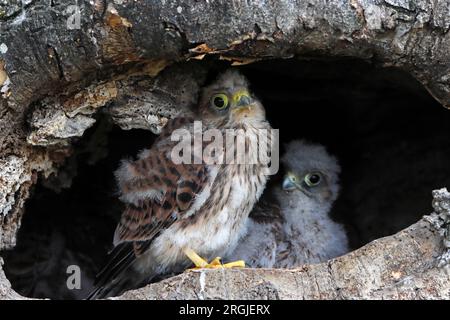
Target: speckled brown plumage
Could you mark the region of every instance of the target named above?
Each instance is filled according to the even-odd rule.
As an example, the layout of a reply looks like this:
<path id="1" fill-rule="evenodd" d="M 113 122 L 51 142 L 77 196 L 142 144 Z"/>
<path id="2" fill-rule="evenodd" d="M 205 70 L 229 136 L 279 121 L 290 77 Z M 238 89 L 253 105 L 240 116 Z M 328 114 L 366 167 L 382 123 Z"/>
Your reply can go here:
<path id="1" fill-rule="evenodd" d="M 258 137 L 259 129 L 269 130 L 270 126 L 266 120 L 263 105 L 248 92 L 247 80 L 236 72 L 229 70 L 203 91 L 196 114 L 174 119 L 169 122 L 151 149 L 141 152 L 136 161 L 124 161 L 116 173 L 121 200 L 127 205 L 115 233 L 114 240 L 115 247 L 108 264 L 99 275 L 99 283 L 89 298 L 96 298 L 118 293 L 125 288 L 136 285 L 159 274 L 181 270 L 190 264 L 183 250 L 188 247 L 207 259 L 217 256 L 224 256 L 234 248 L 240 236 L 249 213 L 263 191 L 267 178 L 267 166 L 259 163 L 254 164 L 238 163 L 229 164 L 203 161 L 199 164 L 195 161 L 191 164 L 187 163 L 175 164 L 170 155 L 177 142 L 171 140 L 171 134 L 176 129 L 184 129 L 193 136 L 195 131 L 193 120 L 201 120 L 203 133 L 209 129 L 218 129 L 225 138 L 226 130 L 239 129 L 246 138 L 245 153 L 248 158 L 257 153 L 258 144 L 249 143 Z M 214 98 L 219 94 L 226 107 L 219 109 Z M 210 143 L 203 141 L 203 149 Z M 220 152 L 229 150 L 225 147 Z M 271 144 L 270 138 L 266 143 Z"/>

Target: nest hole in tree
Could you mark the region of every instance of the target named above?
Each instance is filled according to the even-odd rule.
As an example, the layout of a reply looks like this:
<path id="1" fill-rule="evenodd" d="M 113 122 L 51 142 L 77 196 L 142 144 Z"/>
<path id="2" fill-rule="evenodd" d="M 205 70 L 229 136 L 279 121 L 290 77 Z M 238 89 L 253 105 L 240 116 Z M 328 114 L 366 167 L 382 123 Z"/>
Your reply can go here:
<path id="1" fill-rule="evenodd" d="M 239 68 L 249 79 L 253 90 L 266 107 L 268 118 L 274 128 L 280 128 L 281 143 L 296 139 L 303 138 L 324 144 L 332 154 L 337 156 L 342 167 L 340 196 L 332 212 L 334 218 L 345 225 L 349 235 L 351 247 L 355 249 L 377 238 L 393 234 L 417 221 L 421 216 L 431 212 L 431 190 L 450 184 L 450 112 L 439 105 L 413 77 L 395 68 L 378 68 L 366 62 L 352 59 L 336 60 L 296 60 L 262 61 Z M 110 248 L 114 229 L 121 212 L 121 205 L 116 198 L 113 174 L 122 158 L 135 156 L 139 150 L 150 146 L 155 137 L 151 132 L 143 130 L 122 131 L 105 116 L 98 115 L 97 124 L 86 132 L 82 139 L 74 143 L 74 155 L 67 159 L 58 176 L 45 180 L 41 179 L 27 203 L 16 247 L 3 253 L 6 274 L 16 292 L 29 297 L 64 299 L 84 298 L 92 286 L 93 278 L 103 263 Z M 82 272 L 82 290 L 69 290 L 66 285 L 68 265 L 78 265 Z"/>

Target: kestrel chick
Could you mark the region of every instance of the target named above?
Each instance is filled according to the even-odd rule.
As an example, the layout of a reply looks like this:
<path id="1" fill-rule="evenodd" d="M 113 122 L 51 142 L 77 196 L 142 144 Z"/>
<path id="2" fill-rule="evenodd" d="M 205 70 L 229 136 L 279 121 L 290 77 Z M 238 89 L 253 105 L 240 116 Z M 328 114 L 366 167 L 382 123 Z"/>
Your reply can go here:
<path id="1" fill-rule="evenodd" d="M 172 152 L 179 142 L 170 139 L 175 130 L 192 137 L 197 136 L 195 119 L 201 121 L 201 129 L 203 134 L 214 129 L 225 137 L 227 132 L 240 129 L 245 137 L 245 156 L 249 157 L 257 153 L 258 143 L 249 143 L 256 140 L 261 129 L 270 130 L 270 124 L 266 121 L 264 107 L 250 92 L 245 78 L 237 72 L 230 70 L 221 75 L 214 83 L 203 89 L 197 113 L 171 120 L 151 149 L 141 152 L 136 161 L 124 161 L 116 174 L 122 201 L 127 205 L 114 236 L 114 247 L 110 261 L 100 274 L 98 284 L 89 298 L 96 298 L 119 293 L 125 287 L 135 286 L 158 275 L 187 267 L 193 261 L 197 267 L 216 267 L 221 264 L 216 258 L 210 265 L 201 258 L 209 259 L 219 256 L 224 256 L 235 248 L 248 215 L 264 189 L 267 179 L 267 165 L 260 163 L 236 162 L 232 164 L 221 162 L 206 162 L 194 154 L 190 163 L 174 161 Z M 222 151 L 231 152 L 227 147 L 215 151 L 216 155 Z M 200 146 L 209 145 L 204 140 Z"/>
<path id="2" fill-rule="evenodd" d="M 329 155 L 323 146 L 302 141 L 292 141 L 286 147 L 286 152 L 281 161 L 285 167 L 286 173 L 282 183 L 269 191 L 270 195 L 275 198 L 275 202 L 269 206 L 263 202 L 257 205 L 250 215 L 247 225 L 247 232 L 240 244 L 232 254 L 233 257 L 244 259 L 250 267 L 285 268 L 292 268 L 304 264 L 321 262 L 349 252 L 347 236 L 343 226 L 333 221 L 329 215 L 332 206 L 338 195 L 339 189 L 338 176 L 340 172 L 340 168 L 335 157 Z"/>

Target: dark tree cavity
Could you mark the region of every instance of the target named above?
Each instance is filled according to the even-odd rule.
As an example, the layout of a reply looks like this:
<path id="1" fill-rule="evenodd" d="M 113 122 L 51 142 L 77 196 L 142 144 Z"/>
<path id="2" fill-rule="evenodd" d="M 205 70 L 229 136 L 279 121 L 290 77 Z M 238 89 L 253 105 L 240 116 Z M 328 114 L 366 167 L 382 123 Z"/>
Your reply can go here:
<path id="1" fill-rule="evenodd" d="M 88 291 L 93 277 L 108 250 L 115 221 L 120 213 L 120 204 L 115 200 L 112 174 L 120 159 L 150 145 L 167 120 L 195 105 L 200 87 L 219 72 L 231 66 L 240 68 L 264 103 L 273 126 L 281 129 L 281 141 L 304 138 L 323 143 L 339 157 L 343 169 L 341 194 L 333 215 L 347 226 L 354 251 L 344 257 L 294 271 L 278 270 L 245 270 L 188 272 L 125 294 L 123 298 L 449 298 L 450 282 L 445 267 L 439 267 L 436 258 L 450 248 L 449 233 L 442 228 L 450 216 L 450 195 L 444 190 L 432 191 L 449 185 L 450 113 L 444 108 L 450 108 L 450 1 L 412 0 L 289 1 L 196 1 L 52 0 L 8 0 L 0 3 L 0 248 L 6 276 L 0 267 L 0 299 L 20 297 L 12 288 L 27 297 L 78 298 Z M 79 264 L 84 269 L 83 290 L 78 292 L 65 290 L 66 264 Z M 448 252 L 440 262 L 450 261 Z M 36 262 L 31 269 L 29 260 Z"/>

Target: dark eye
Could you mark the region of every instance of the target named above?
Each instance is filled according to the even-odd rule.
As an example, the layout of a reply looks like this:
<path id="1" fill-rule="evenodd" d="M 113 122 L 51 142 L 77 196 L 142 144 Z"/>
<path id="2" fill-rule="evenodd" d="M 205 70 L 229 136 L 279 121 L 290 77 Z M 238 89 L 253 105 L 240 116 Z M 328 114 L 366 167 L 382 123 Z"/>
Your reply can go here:
<path id="1" fill-rule="evenodd" d="M 228 107 L 228 97 L 224 94 L 217 94 L 212 97 L 211 102 L 212 106 L 217 109 L 222 110 Z"/>
<path id="2" fill-rule="evenodd" d="M 304 179 L 305 183 L 310 187 L 316 186 L 321 182 L 322 178 L 320 173 L 310 173 L 306 175 Z"/>

